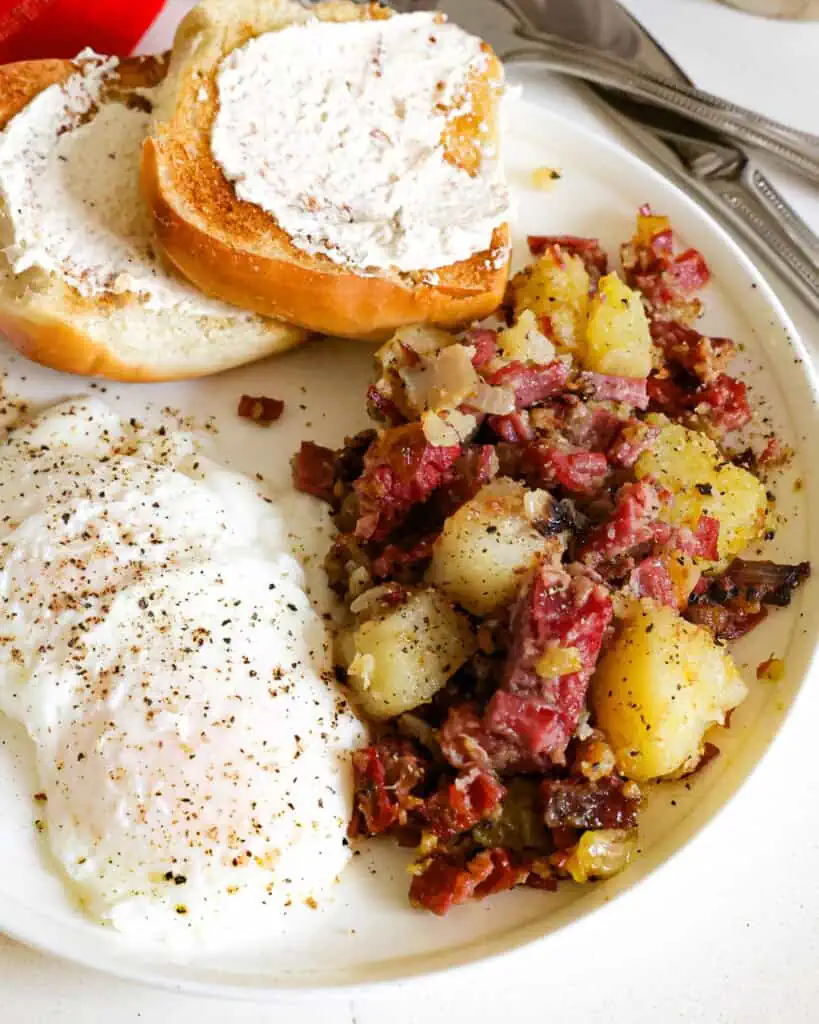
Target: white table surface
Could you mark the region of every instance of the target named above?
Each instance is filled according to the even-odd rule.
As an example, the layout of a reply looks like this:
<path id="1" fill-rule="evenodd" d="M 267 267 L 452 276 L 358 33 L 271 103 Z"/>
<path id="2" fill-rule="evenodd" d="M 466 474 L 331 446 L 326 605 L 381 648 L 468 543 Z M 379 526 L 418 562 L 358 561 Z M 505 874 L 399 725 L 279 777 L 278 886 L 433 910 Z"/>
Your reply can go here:
<path id="1" fill-rule="evenodd" d="M 204 1024 L 298 1021 L 302 1024 L 439 1024 L 464 1021 L 553 1021 L 562 1024 L 669 1024 L 701 1022 L 816 1024 L 819 1020 L 819 796 L 815 782 L 815 724 L 819 711 L 819 679 L 806 689 L 763 764 L 718 819 L 678 857 L 605 912 L 519 954 L 440 980 L 393 987 L 352 999 L 320 998 L 302 1002 L 228 1003 L 147 989 L 59 962 L 0 937 L 0 1024 L 124 1024 L 183 1020 Z M 819 24 L 762 21 L 707 0 L 624 0 L 702 87 L 819 134 Z M 551 101 L 601 132 L 618 133 L 578 89 L 553 81 Z M 768 167 L 786 194 L 819 231 L 819 193 Z M 783 284 L 772 282 L 819 360 L 819 326 Z M 171 0 L 154 34 L 161 44 L 187 0 Z M 551 950 L 560 942 L 559 971 L 550 971 Z"/>

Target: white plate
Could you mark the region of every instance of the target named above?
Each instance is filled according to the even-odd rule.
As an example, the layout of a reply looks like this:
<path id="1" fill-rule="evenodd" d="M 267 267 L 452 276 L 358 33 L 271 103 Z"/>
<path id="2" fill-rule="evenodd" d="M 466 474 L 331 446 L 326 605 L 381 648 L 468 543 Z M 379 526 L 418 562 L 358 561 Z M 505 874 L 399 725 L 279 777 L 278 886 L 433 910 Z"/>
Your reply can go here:
<path id="1" fill-rule="evenodd" d="M 723 754 L 691 787 L 664 785 L 653 794 L 641 823 L 642 855 L 623 876 L 593 887 L 565 887 L 557 895 L 522 890 L 456 909 L 443 921 L 408 907 L 407 853 L 377 842 L 357 857 L 344 875 L 331 906 L 301 915 L 294 933 L 259 948 L 184 962 L 172 962 L 165 951 L 133 948 L 121 935 L 92 924 L 72 905 L 52 871 L 32 821 L 39 815 L 31 798 L 37 788 L 21 733 L 3 720 L 0 727 L 0 931 L 52 953 L 120 975 L 193 992 L 259 998 L 284 990 L 306 992 L 402 979 L 465 964 L 545 936 L 559 944 L 558 931 L 630 887 L 674 853 L 721 808 L 765 752 L 813 659 L 819 590 L 810 584 L 787 611 L 778 611 L 734 650 L 750 684 L 751 694 L 719 741 Z M 819 515 L 819 480 L 802 472 L 810 457 L 806 438 L 819 435 L 818 388 L 805 352 L 777 299 L 743 254 L 700 209 L 635 157 L 537 107 L 517 102 L 510 107 L 505 153 L 519 205 L 516 253 L 519 262 L 526 258 L 525 233 L 567 233 L 600 237 L 612 256 L 632 232 L 636 207 L 646 202 L 671 217 L 682 241 L 703 250 L 715 279 L 707 291 L 706 331 L 735 338 L 744 348 L 737 370 L 752 387 L 752 403 L 769 429 L 798 450 L 797 460 L 775 486 L 782 520 L 774 540 L 759 551 L 764 557 L 819 562 L 819 533 L 808 528 Z M 303 438 L 337 446 L 343 436 L 365 426 L 364 393 L 372 359 L 369 346 L 319 341 L 292 354 L 204 381 L 169 385 L 96 385 L 34 366 L 5 351 L 6 391 L 43 403 L 96 388 L 121 413 L 145 419 L 147 406 L 171 406 L 202 420 L 212 415 L 219 430 L 212 442 L 223 461 L 249 473 L 261 473 L 272 491 L 288 485 L 288 459 Z M 285 417 L 268 431 L 237 419 L 236 403 L 243 392 L 281 397 L 287 402 Z M 786 659 L 787 678 L 777 686 L 756 683 L 753 669 L 772 653 Z M 542 165 L 560 168 L 564 176 L 549 193 L 530 189 L 531 170 Z"/>

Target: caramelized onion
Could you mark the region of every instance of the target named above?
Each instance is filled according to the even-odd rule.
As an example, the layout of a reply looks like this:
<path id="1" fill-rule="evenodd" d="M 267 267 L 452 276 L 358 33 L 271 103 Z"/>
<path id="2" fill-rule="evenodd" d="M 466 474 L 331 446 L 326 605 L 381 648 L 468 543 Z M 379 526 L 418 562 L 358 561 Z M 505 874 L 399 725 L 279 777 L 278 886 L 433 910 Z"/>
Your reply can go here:
<path id="1" fill-rule="evenodd" d="M 759 599 L 765 603 L 784 606 L 789 604 L 792 593 L 810 574 L 810 565 L 806 562 L 790 565 L 775 563 L 771 561 L 754 561 L 737 559 L 730 565 L 726 575 L 739 591 L 746 593 L 750 590 L 758 592 Z"/>
<path id="2" fill-rule="evenodd" d="M 636 849 L 636 835 L 632 830 L 604 829 L 585 831 L 564 866 L 576 883 L 585 883 L 591 878 L 608 878 L 618 873 L 628 865 Z"/>

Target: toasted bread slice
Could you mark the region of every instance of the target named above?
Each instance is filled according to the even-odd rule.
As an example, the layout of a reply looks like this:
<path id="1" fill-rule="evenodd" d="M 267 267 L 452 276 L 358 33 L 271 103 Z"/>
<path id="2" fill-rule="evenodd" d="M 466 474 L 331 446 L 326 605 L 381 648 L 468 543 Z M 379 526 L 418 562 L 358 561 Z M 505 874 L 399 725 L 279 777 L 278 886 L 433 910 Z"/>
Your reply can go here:
<path id="1" fill-rule="evenodd" d="M 509 270 L 509 233 L 507 224 L 499 224 L 485 250 L 450 265 L 404 272 L 358 267 L 297 247 L 277 219 L 260 206 L 240 199 L 212 154 L 211 137 L 219 106 L 217 79 L 223 58 L 256 37 L 317 20 L 324 22 L 374 21 L 394 16 L 388 8 L 342 0 L 328 0 L 308 8 L 293 0 L 206 0 L 188 14 L 176 33 L 168 82 L 143 151 L 142 180 L 144 194 L 154 214 L 157 239 L 171 262 L 205 293 L 243 307 L 329 334 L 377 339 L 400 325 L 421 322 L 453 327 L 486 316 L 501 303 Z M 503 68 L 485 43 L 483 67 L 467 74 L 464 102 L 451 110 L 441 141 L 447 162 L 472 176 L 487 142 L 497 145 Z"/>
<path id="2" fill-rule="evenodd" d="M 168 67 L 164 57 L 122 59 L 108 74 L 100 101 L 76 116 L 77 127 L 96 119 L 102 111 L 116 123 L 122 110 L 124 133 L 112 134 L 109 147 L 102 122 L 97 143 L 103 147 L 101 164 L 92 166 L 91 174 L 108 175 L 107 193 L 124 210 L 135 211 L 128 221 L 128 237 L 120 240 L 124 246 L 135 245 L 158 280 L 180 289 L 180 303 L 159 305 L 147 301 L 144 293 L 125 289 L 89 291 L 57 262 L 26 257 L 26 240 L 20 238 L 12 211 L 3 203 L 0 225 L 0 328 L 20 351 L 33 360 L 62 371 L 125 380 L 167 380 L 210 374 L 289 348 L 305 338 L 303 330 L 204 299 L 152 255 L 152 222 L 139 190 L 139 136 L 122 147 L 123 135 L 142 124 L 147 131 L 152 92 L 164 78 Z M 26 163 L 30 156 L 25 125 L 15 118 L 48 89 L 62 89 L 64 96 L 44 95 L 43 101 L 70 102 L 68 91 L 77 80 L 79 65 L 70 61 L 46 60 L 0 66 L 0 128 L 22 133 L 10 141 L 5 130 L 0 139 L 0 165 L 5 158 L 7 174 Z M 83 232 L 90 230 L 82 218 L 101 218 L 102 231 L 116 230 L 103 211 L 92 209 L 81 190 L 61 212 L 59 223 L 66 236 L 66 250 L 82 245 Z M 23 191 L 20 216 L 34 216 L 26 206 L 31 192 Z M 44 237 L 54 227 L 48 210 L 41 225 Z M 69 173 L 70 161 L 60 165 Z"/>

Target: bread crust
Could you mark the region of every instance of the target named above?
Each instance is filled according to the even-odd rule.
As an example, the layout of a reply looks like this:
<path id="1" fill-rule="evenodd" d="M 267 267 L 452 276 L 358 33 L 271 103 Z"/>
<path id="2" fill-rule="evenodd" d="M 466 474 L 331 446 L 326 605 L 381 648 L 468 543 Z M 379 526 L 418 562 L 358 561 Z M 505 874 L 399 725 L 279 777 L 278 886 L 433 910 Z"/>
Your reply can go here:
<path id="1" fill-rule="evenodd" d="M 152 382 L 176 379 L 155 371 L 148 365 L 127 364 L 114 357 L 110 350 L 92 339 L 87 333 L 55 317 L 13 311 L 9 308 L 0 306 L 0 330 L 21 354 L 35 362 L 59 371 L 85 376 L 105 378 L 125 382 Z"/>
<path id="2" fill-rule="evenodd" d="M 154 215 L 157 239 L 169 260 L 204 293 L 241 307 L 324 333 L 367 340 L 381 340 L 398 326 L 426 321 L 441 326 L 457 326 L 490 315 L 503 300 L 507 274 L 505 269 L 494 270 L 486 289 L 478 292 L 422 284 L 409 288 L 389 278 L 325 271 L 283 259 L 270 259 L 232 247 L 207 233 L 178 212 L 163 193 L 159 181 L 156 146 L 148 138 L 143 151 L 142 188 Z M 495 232 L 496 246 L 505 247 L 508 241 L 507 228 Z"/>
<path id="3" fill-rule="evenodd" d="M 0 66 L 0 130 L 4 128 L 9 120 L 35 98 L 37 94 L 51 85 L 65 81 L 74 70 L 74 66 L 69 60 L 24 61 Z"/>
<path id="4" fill-rule="evenodd" d="M 154 217 L 157 240 L 170 262 L 204 293 L 266 316 L 276 317 L 322 333 L 377 341 L 404 324 L 427 322 L 443 327 L 457 327 L 491 314 L 503 300 L 509 267 L 509 232 L 506 224 L 495 232 L 491 249 L 472 258 L 428 273 L 367 275 L 297 248 L 265 210 L 239 199 L 210 153 L 210 132 L 217 109 L 215 75 L 220 58 L 270 25 L 250 24 L 236 15 L 238 28 L 220 23 L 225 4 L 202 4 L 183 22 L 175 43 L 172 70 L 176 90 L 175 103 L 167 121 L 158 125 L 144 143 L 141 180 L 144 195 Z M 326 20 L 385 18 L 390 13 L 377 5 L 356 5 L 335 0 L 312 8 L 310 14 Z M 476 89 L 476 96 L 491 121 L 496 100 L 488 83 L 501 77 L 500 64 L 488 48 L 489 70 Z M 280 26 L 308 17 L 298 4 L 276 4 Z M 449 158 L 457 160 L 466 147 L 448 147 Z M 463 129 L 477 131 L 477 118 Z M 258 11 L 255 0 L 245 0 L 245 5 Z"/>
<path id="5" fill-rule="evenodd" d="M 220 371 L 246 361 L 241 355 L 232 358 L 229 351 L 215 352 L 210 368 L 200 358 L 193 367 L 181 358 L 172 366 L 152 364 L 149 353 L 144 361 L 122 359 L 106 344 L 96 339 L 84 326 L 85 320 L 95 315 L 103 317 L 128 305 L 127 296 L 87 299 L 63 283 L 63 296 L 58 308 L 52 311 L 27 293 L 26 287 L 0 289 L 0 330 L 24 356 L 50 368 L 68 373 L 131 382 L 147 382 L 183 379 Z M 70 60 L 44 60 L 20 62 L 0 67 L 0 130 L 45 88 L 64 81 L 77 69 Z M 108 89 L 112 96 L 127 94 L 138 88 L 150 88 L 161 82 L 167 71 L 167 56 L 152 56 L 121 59 Z M 287 325 L 259 324 L 260 345 L 252 357 L 258 358 L 287 349 L 305 339 L 305 334 Z M 199 330 L 195 319 L 190 317 L 190 332 Z M 169 316 L 186 316 L 170 310 Z"/>

